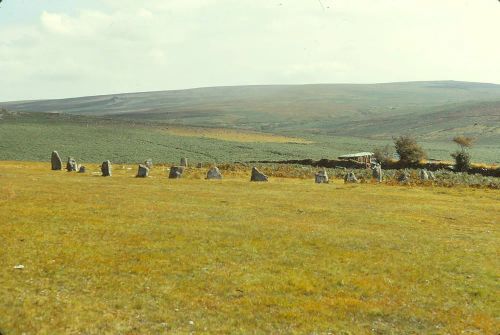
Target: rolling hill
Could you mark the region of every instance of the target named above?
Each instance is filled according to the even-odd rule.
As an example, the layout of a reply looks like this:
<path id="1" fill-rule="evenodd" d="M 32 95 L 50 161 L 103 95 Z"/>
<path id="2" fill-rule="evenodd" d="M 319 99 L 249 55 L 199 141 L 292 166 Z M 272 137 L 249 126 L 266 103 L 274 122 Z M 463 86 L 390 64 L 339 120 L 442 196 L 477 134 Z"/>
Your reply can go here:
<path id="1" fill-rule="evenodd" d="M 96 123 L 109 126 L 107 136 L 116 133 L 116 124 L 124 131 L 147 128 L 178 127 L 229 129 L 254 133 L 261 133 L 302 138 L 305 142 L 315 142 L 306 146 L 295 143 L 272 144 L 268 154 L 263 154 L 260 144 L 252 147 L 256 149 L 243 155 L 239 153 L 235 159 L 299 158 L 332 156 L 348 151 L 365 150 L 382 143 L 390 143 L 393 136 L 408 133 L 417 137 L 431 153 L 432 158 L 446 159 L 454 148 L 449 142 L 454 135 L 462 134 L 477 137 L 476 158 L 488 162 L 496 162 L 500 156 L 500 85 L 449 81 L 375 84 L 331 84 L 219 87 L 157 92 L 131 93 L 63 99 L 0 103 L 0 107 L 12 112 L 39 113 L 35 117 L 24 113 L 2 118 L 0 125 L 4 135 L 11 134 L 18 140 L 16 128 L 29 124 L 36 128 L 38 122 L 50 134 L 59 133 L 54 127 L 73 125 L 74 136 L 85 137 L 90 131 L 88 126 Z M 208 140 L 194 134 L 193 147 L 199 146 L 201 152 L 205 152 L 202 142 Z M 178 132 L 168 134 L 170 143 L 174 137 L 182 142 L 188 141 L 189 136 L 179 136 Z M 155 131 L 145 130 L 140 139 L 150 138 Z M 137 145 L 133 134 L 129 134 L 130 146 Z M 0 154 L 10 158 L 4 146 Z M 227 140 L 214 146 L 227 147 Z M 234 151 L 238 151 L 238 141 L 233 141 Z"/>

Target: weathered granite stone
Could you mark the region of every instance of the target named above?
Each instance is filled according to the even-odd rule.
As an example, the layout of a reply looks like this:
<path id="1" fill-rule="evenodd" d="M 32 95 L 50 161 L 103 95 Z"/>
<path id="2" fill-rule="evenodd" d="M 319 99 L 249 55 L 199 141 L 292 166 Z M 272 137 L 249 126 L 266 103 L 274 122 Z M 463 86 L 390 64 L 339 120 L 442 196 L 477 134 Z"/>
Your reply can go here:
<path id="1" fill-rule="evenodd" d="M 266 182 L 268 181 L 268 177 L 264 174 L 259 171 L 256 167 L 253 167 L 252 170 L 251 177 L 251 181 L 258 182 Z"/>
<path id="2" fill-rule="evenodd" d="M 181 178 L 184 171 L 184 167 L 182 166 L 174 166 L 170 168 L 169 177 L 169 179 L 177 179 Z"/>
<path id="3" fill-rule="evenodd" d="M 419 176 L 421 181 L 425 181 L 429 180 L 429 176 L 427 170 L 425 169 L 421 169 L 419 173 Z"/>
<path id="4" fill-rule="evenodd" d="M 315 183 L 321 184 L 322 183 L 328 183 L 329 181 L 328 175 L 326 169 L 324 169 L 315 174 Z"/>
<path id="5" fill-rule="evenodd" d="M 138 167 L 138 171 L 136 177 L 143 178 L 148 177 L 149 175 L 149 168 L 145 165 L 140 164 Z"/>
<path id="6" fill-rule="evenodd" d="M 78 173 L 85 173 L 86 171 L 86 167 L 82 165 L 82 166 L 79 167 Z"/>
<path id="7" fill-rule="evenodd" d="M 207 176 L 206 179 L 222 179 L 222 175 L 217 167 L 213 167 L 207 172 Z"/>
<path id="8" fill-rule="evenodd" d="M 180 165 L 182 167 L 188 167 L 188 163 L 187 158 L 181 158 Z"/>
<path id="9" fill-rule="evenodd" d="M 53 151 L 51 155 L 51 169 L 54 170 L 62 170 L 62 161 L 57 151 Z"/>
<path id="10" fill-rule="evenodd" d="M 68 157 L 67 163 L 66 165 L 66 169 L 68 172 L 77 171 L 77 164 L 75 159 L 71 157 Z"/>
<path id="11" fill-rule="evenodd" d="M 407 170 L 400 172 L 397 178 L 398 181 L 402 184 L 409 184 L 411 179 L 410 174 Z"/>
<path id="12" fill-rule="evenodd" d="M 153 166 L 153 161 L 150 157 L 150 159 L 147 159 L 144 163 L 145 166 L 149 169 L 151 169 Z"/>
<path id="13" fill-rule="evenodd" d="M 112 166 L 110 161 L 109 160 L 102 162 L 101 168 L 102 176 L 112 176 Z"/>
<path id="14" fill-rule="evenodd" d="M 376 163 L 372 168 L 372 177 L 378 181 L 379 183 L 382 182 L 383 178 L 383 174 L 381 166 L 381 164 Z"/>
<path id="15" fill-rule="evenodd" d="M 345 175 L 344 180 L 345 183 L 357 183 L 358 181 L 358 180 L 355 175 L 353 171 L 349 172 Z"/>

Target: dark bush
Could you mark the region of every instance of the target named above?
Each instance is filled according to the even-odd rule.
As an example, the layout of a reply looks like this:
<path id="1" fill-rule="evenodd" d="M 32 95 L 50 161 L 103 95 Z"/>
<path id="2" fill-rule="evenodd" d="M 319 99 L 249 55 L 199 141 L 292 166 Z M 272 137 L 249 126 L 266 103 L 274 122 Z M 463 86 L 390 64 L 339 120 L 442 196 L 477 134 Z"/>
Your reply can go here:
<path id="1" fill-rule="evenodd" d="M 469 153 L 465 151 L 457 151 L 451 155 L 455 160 L 455 170 L 461 172 L 467 172 L 471 167 L 471 157 Z"/>
<path id="2" fill-rule="evenodd" d="M 417 163 L 422 160 L 426 158 L 426 154 L 422 147 L 417 144 L 416 140 L 412 137 L 407 135 L 404 135 L 394 139 L 394 143 L 396 151 L 400 158 L 400 161 L 407 164 Z"/>

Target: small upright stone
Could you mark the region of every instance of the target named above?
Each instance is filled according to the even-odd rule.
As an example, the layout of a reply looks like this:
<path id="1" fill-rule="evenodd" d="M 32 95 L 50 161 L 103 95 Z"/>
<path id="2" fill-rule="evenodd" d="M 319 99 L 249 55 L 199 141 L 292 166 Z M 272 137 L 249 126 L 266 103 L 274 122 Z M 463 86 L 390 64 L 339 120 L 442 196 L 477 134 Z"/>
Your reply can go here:
<path id="1" fill-rule="evenodd" d="M 372 177 L 377 180 L 378 183 L 382 182 L 383 176 L 382 167 L 381 169 L 381 164 L 377 163 L 372 167 Z"/>
<path id="2" fill-rule="evenodd" d="M 425 169 L 421 169 L 419 173 L 419 176 L 421 181 L 425 181 L 429 180 L 429 176 L 427 170 Z"/>
<path id="3" fill-rule="evenodd" d="M 253 167 L 252 170 L 251 177 L 251 181 L 258 182 L 267 182 L 268 180 L 268 176 L 267 176 L 261 172 L 255 167 Z"/>
<path id="4" fill-rule="evenodd" d="M 397 179 L 401 184 L 409 184 L 410 182 L 410 178 L 411 178 L 409 173 L 406 169 L 405 171 L 400 172 L 399 177 L 398 175 Z"/>
<path id="5" fill-rule="evenodd" d="M 428 173 L 429 180 L 435 180 L 436 178 L 435 179 L 435 174 L 431 171 L 426 172 Z"/>
<path id="6" fill-rule="evenodd" d="M 54 170 L 62 170 L 62 161 L 57 151 L 53 151 L 51 155 L 51 169 Z"/>
<path id="7" fill-rule="evenodd" d="M 222 174 L 221 174 L 219 169 L 218 168 L 214 166 L 207 172 L 207 176 L 206 179 L 222 179 Z"/>
<path id="8" fill-rule="evenodd" d="M 183 158 L 185 157 L 181 158 L 180 165 L 182 167 L 188 167 L 188 163 L 187 158 Z"/>
<path id="9" fill-rule="evenodd" d="M 102 162 L 101 168 L 102 176 L 112 176 L 112 166 L 110 161 L 109 160 Z"/>
<path id="10" fill-rule="evenodd" d="M 324 169 L 315 174 L 315 183 L 321 184 L 322 183 L 328 183 L 329 181 L 329 180 L 326 169 Z"/>
<path id="11" fill-rule="evenodd" d="M 75 159 L 71 157 L 68 157 L 67 166 L 66 164 L 66 169 L 68 172 L 77 171 L 77 164 Z"/>
<path id="12" fill-rule="evenodd" d="M 144 163 L 145 166 L 149 169 L 151 169 L 153 166 L 153 161 L 150 157 L 150 159 L 147 159 Z"/>
<path id="13" fill-rule="evenodd" d="M 169 177 L 169 179 L 177 179 L 181 178 L 184 171 L 184 167 L 182 166 L 174 166 L 170 168 Z"/>
<path id="14" fill-rule="evenodd" d="M 140 164 L 138 168 L 138 171 L 136 177 L 141 178 L 145 178 L 149 176 L 149 168 L 145 165 Z"/>
<path id="15" fill-rule="evenodd" d="M 358 181 L 358 180 L 355 175 L 353 171 L 349 172 L 345 175 L 344 180 L 345 183 L 357 183 Z"/>
<path id="16" fill-rule="evenodd" d="M 85 165 L 84 167 L 83 165 L 79 167 L 78 173 L 85 173 L 86 171 Z"/>

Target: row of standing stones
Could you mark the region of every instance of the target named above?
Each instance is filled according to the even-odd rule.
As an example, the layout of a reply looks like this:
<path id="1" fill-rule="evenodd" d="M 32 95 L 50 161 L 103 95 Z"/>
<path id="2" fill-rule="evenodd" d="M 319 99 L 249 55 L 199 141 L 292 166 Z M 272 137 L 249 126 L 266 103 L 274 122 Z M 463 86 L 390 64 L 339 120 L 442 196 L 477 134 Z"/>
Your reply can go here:
<path id="1" fill-rule="evenodd" d="M 188 166 L 187 158 L 181 158 L 180 165 L 171 167 L 168 176 L 171 179 L 180 179 L 185 170 Z M 136 177 L 141 178 L 145 178 L 149 176 L 149 171 L 153 168 L 153 163 L 152 159 L 148 159 L 143 164 L 139 164 Z M 74 158 L 68 157 L 66 168 L 67 172 L 76 171 L 80 173 L 85 173 L 85 166 L 79 166 Z M 250 180 L 256 182 L 268 182 L 268 176 L 261 172 L 256 167 L 252 167 L 251 176 Z M 51 158 L 52 170 L 62 170 L 62 161 L 57 151 L 53 151 Z M 383 181 L 383 172 L 380 164 L 374 164 L 372 167 L 372 177 L 380 183 Z M 329 178 L 326 169 L 324 169 L 315 174 L 315 182 L 319 184 L 329 183 Z M 222 179 L 222 174 L 218 168 L 215 166 L 208 170 L 206 179 Z M 112 167 L 111 163 L 108 159 L 101 164 L 101 168 L 102 176 L 112 176 Z M 422 169 L 419 173 L 420 180 L 424 181 L 436 179 L 433 172 Z M 357 183 L 359 182 L 353 171 L 350 171 L 344 177 L 344 183 Z M 398 178 L 398 181 L 403 184 L 410 184 L 410 175 L 408 171 L 404 171 Z M 200 168 L 203 166 L 199 163 L 197 167 Z"/>
<path id="2" fill-rule="evenodd" d="M 77 164 L 75 159 L 69 156 L 66 165 L 66 169 L 68 172 L 77 171 L 80 173 L 84 173 L 87 171 L 86 170 L 85 166 L 79 165 Z M 57 151 L 53 151 L 51 157 L 51 162 L 52 170 L 62 170 L 62 161 Z"/>
<path id="3" fill-rule="evenodd" d="M 177 179 L 181 178 L 185 170 L 188 167 L 187 158 L 182 158 L 179 166 L 174 166 L 170 168 L 169 175 L 169 179 Z M 139 164 L 136 177 L 141 178 L 145 178 L 149 176 L 149 172 L 153 167 L 153 163 L 152 159 L 148 159 L 143 164 Z M 67 172 L 77 171 L 81 174 L 86 172 L 85 166 L 79 166 L 74 158 L 68 157 L 66 168 Z M 53 151 L 51 157 L 51 162 L 52 170 L 62 170 L 62 160 L 57 151 Z M 251 181 L 268 181 L 268 177 L 264 174 L 254 167 L 252 170 Z M 218 167 L 214 166 L 208 170 L 206 179 L 222 179 L 222 175 Z M 112 164 L 108 159 L 101 164 L 101 170 L 102 176 L 112 176 Z M 197 167 L 201 168 L 202 166 L 200 162 Z"/>
<path id="4" fill-rule="evenodd" d="M 383 172 L 380 164 L 374 164 L 371 168 L 372 172 L 372 178 L 381 183 L 383 180 Z M 433 172 L 422 168 L 419 172 L 419 179 L 422 181 L 435 180 L 435 176 Z M 324 169 L 315 174 L 315 182 L 320 184 L 329 182 L 329 180 L 326 169 Z M 347 172 L 344 177 L 344 183 L 358 183 L 359 181 L 353 171 Z M 399 175 L 397 180 L 402 184 L 409 184 L 411 179 L 409 171 L 405 170 L 402 174 Z"/>

